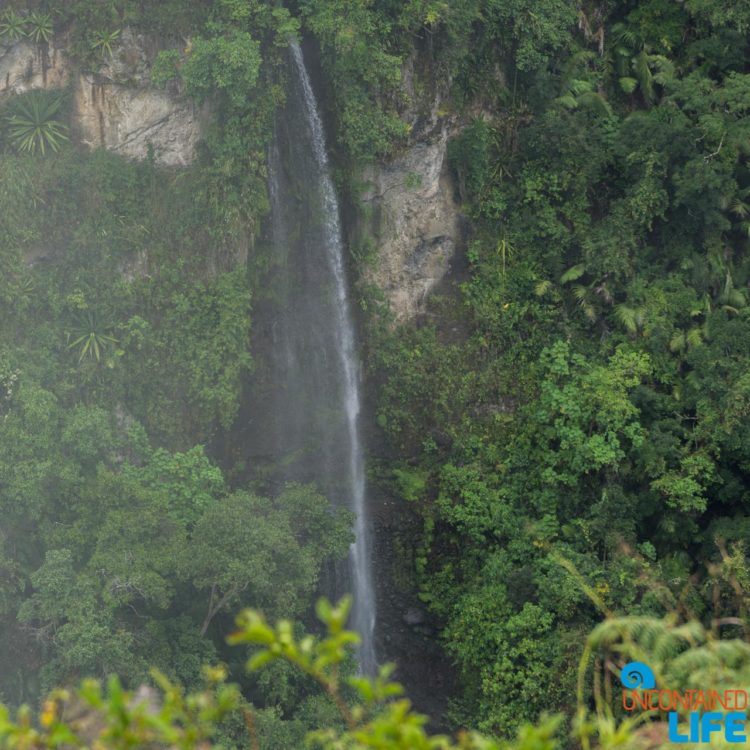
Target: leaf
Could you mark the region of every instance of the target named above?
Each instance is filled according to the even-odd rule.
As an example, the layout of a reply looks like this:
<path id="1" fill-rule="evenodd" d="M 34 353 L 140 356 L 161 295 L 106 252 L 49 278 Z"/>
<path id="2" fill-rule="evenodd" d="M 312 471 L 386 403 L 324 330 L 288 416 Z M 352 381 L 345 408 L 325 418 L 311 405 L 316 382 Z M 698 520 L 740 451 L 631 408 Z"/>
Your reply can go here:
<path id="1" fill-rule="evenodd" d="M 689 348 L 694 348 L 702 344 L 703 340 L 703 333 L 700 327 L 694 327 L 687 333 L 686 340 Z"/>
<path id="2" fill-rule="evenodd" d="M 563 284 L 565 284 L 578 279 L 585 274 L 585 265 L 581 263 L 573 266 L 562 274 L 559 281 Z"/>
<path id="3" fill-rule="evenodd" d="M 626 329 L 630 333 L 636 333 L 638 328 L 636 310 L 624 304 L 618 304 L 615 308 L 615 317 Z"/>
<path id="4" fill-rule="evenodd" d="M 275 660 L 278 657 L 269 650 L 264 650 L 258 653 L 257 653 L 250 658 L 247 663 L 247 670 L 251 672 L 257 671 L 267 664 Z"/>
<path id="5" fill-rule="evenodd" d="M 669 345 L 670 351 L 675 352 L 682 351 L 685 346 L 685 335 L 683 331 L 678 330 L 675 331 L 670 340 Z"/>
<path id="6" fill-rule="evenodd" d="M 557 103 L 566 108 L 571 110 L 576 108 L 578 104 L 576 98 L 569 92 L 561 96 L 556 99 Z"/>
<path id="7" fill-rule="evenodd" d="M 612 110 L 610 105 L 602 95 L 596 92 L 590 91 L 579 96 L 579 104 L 587 107 L 595 112 L 600 116 L 604 117 L 608 117 L 612 115 Z"/>
<path id="8" fill-rule="evenodd" d="M 542 280 L 535 286 L 534 291 L 536 296 L 541 297 L 545 296 L 552 287 L 552 282 L 548 280 Z"/>
<path id="9" fill-rule="evenodd" d="M 48 149 L 54 152 L 58 151 L 62 143 L 67 140 L 66 126 L 57 120 L 62 102 L 61 96 L 42 90 L 36 90 L 19 96 L 11 102 L 9 115 L 5 118 L 9 128 L 9 140 L 18 152 L 35 154 L 38 150 L 43 156 Z"/>
<path id="10" fill-rule="evenodd" d="M 586 301 L 589 294 L 589 288 L 583 285 L 575 285 L 572 289 L 573 295 L 578 301 L 582 306 Z"/>

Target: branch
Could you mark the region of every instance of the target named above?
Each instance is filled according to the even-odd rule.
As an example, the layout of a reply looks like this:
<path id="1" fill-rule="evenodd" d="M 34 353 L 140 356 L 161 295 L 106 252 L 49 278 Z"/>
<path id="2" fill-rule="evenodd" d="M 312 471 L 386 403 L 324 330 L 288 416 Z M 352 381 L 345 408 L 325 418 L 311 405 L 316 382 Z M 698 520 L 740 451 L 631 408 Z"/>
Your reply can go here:
<path id="1" fill-rule="evenodd" d="M 228 603 L 231 598 L 247 588 L 247 583 L 241 587 L 237 585 L 233 586 L 213 605 L 217 585 L 215 582 L 212 587 L 208 611 L 201 630 L 201 636 L 205 636 L 208 628 L 211 622 L 218 612 Z"/>
<path id="2" fill-rule="evenodd" d="M 704 161 L 708 161 L 719 155 L 720 152 L 723 146 L 724 139 L 725 135 L 722 135 L 720 142 L 716 150 L 710 154 L 704 156 Z"/>

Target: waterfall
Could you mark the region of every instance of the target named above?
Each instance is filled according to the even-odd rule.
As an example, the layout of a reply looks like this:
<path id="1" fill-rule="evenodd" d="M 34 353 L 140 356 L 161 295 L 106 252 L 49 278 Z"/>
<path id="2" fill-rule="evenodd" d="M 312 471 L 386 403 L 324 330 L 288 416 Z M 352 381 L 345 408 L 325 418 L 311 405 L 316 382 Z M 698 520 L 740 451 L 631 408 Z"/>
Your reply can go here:
<path id="1" fill-rule="evenodd" d="M 361 404 L 359 363 L 345 265 L 339 207 L 327 155 L 323 125 L 299 44 L 291 42 L 292 84 L 282 116 L 277 119 L 276 135 L 269 156 L 269 174 L 273 268 L 264 301 L 256 314 L 266 319 L 268 349 L 266 414 L 257 420 L 267 427 L 255 453 L 266 455 L 278 480 L 314 481 L 335 503 L 346 505 L 353 512 L 355 541 L 350 547 L 348 570 L 337 583 L 338 593 L 350 589 L 354 596 L 351 625 L 360 635 L 359 666 L 363 673 L 374 673 L 376 666 L 374 635 L 376 611 L 371 564 L 371 539 L 367 513 L 364 459 L 359 424 Z"/>

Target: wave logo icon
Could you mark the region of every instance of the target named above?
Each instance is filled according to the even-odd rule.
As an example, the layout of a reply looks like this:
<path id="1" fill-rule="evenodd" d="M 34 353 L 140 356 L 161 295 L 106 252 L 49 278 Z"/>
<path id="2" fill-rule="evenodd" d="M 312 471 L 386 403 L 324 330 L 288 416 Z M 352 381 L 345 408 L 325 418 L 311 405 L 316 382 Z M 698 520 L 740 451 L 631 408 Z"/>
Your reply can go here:
<path id="1" fill-rule="evenodd" d="M 646 690 L 655 689 L 656 683 L 654 672 L 649 666 L 641 662 L 630 662 L 622 668 L 620 678 L 623 687 L 627 689 L 637 689 Z"/>

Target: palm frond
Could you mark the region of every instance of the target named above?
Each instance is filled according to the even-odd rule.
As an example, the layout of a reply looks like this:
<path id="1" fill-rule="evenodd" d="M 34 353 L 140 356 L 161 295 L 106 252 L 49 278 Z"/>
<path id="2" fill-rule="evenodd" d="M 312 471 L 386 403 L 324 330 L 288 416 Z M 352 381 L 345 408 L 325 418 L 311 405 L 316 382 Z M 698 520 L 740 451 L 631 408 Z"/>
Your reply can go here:
<path id="1" fill-rule="evenodd" d="M 652 103 L 655 97 L 653 75 L 649 63 L 649 56 L 645 51 L 641 51 L 633 60 L 633 66 L 642 93 L 644 98 L 648 103 Z"/>
<path id="2" fill-rule="evenodd" d="M 552 288 L 552 282 L 546 279 L 537 283 L 534 289 L 535 295 L 538 297 L 542 297 L 546 295 L 548 291 Z"/>
<path id="3" fill-rule="evenodd" d="M 589 297 L 589 290 L 587 286 L 581 285 L 575 285 L 572 289 L 573 295 L 579 303 L 579 304 L 583 305 Z"/>
<path id="4" fill-rule="evenodd" d="M 564 272 L 560 278 L 560 283 L 565 284 L 578 279 L 585 274 L 585 264 L 578 264 L 573 266 Z"/>
<path id="5" fill-rule="evenodd" d="M 675 331 L 670 339 L 669 346 L 670 351 L 674 353 L 681 351 L 685 348 L 686 341 L 684 332 L 680 330 Z"/>
<path id="6" fill-rule="evenodd" d="M 634 334 L 639 330 L 637 309 L 628 306 L 625 304 L 619 304 L 615 306 L 614 314 L 616 318 L 625 328 L 629 333 Z"/>
<path id="7" fill-rule="evenodd" d="M 605 98 L 599 93 L 593 91 L 589 91 L 582 94 L 578 97 L 578 101 L 579 105 L 587 107 L 595 112 L 602 117 L 608 117 L 612 115 L 612 108 Z"/>

